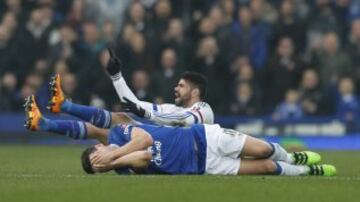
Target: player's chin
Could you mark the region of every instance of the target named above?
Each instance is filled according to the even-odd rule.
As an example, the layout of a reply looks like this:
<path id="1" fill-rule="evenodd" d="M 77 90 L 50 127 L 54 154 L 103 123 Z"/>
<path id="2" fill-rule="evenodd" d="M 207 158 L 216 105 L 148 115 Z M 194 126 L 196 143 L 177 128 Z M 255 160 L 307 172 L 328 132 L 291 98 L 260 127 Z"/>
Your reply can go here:
<path id="1" fill-rule="evenodd" d="M 178 97 L 177 96 L 174 100 L 175 105 L 177 105 L 177 106 L 181 103 L 181 99 Z"/>

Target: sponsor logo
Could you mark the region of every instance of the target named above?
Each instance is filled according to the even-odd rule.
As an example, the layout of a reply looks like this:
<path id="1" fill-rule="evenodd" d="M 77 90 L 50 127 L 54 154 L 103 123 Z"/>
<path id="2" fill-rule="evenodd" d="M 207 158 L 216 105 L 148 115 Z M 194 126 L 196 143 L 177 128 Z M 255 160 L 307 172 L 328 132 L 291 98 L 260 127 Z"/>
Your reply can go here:
<path id="1" fill-rule="evenodd" d="M 148 149 L 152 154 L 152 158 L 151 162 L 152 162 L 157 166 L 161 166 L 162 162 L 161 149 L 162 143 L 159 141 L 154 141 L 154 145 L 148 148 L 150 149 Z"/>

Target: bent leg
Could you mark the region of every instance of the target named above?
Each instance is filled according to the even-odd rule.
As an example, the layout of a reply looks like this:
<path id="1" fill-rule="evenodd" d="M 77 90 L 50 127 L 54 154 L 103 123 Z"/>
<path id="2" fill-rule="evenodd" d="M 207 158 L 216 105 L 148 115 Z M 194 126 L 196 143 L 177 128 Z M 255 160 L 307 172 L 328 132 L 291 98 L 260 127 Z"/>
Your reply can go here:
<path id="1" fill-rule="evenodd" d="M 284 161 L 288 163 L 293 163 L 293 159 L 291 154 L 290 154 L 283 148 L 278 144 L 276 143 L 271 143 L 249 136 L 247 136 L 244 146 L 240 155 L 242 157 L 248 157 L 258 159 L 269 159 L 277 161 Z"/>
<path id="2" fill-rule="evenodd" d="M 110 128 L 111 126 L 112 121 L 111 119 L 112 117 L 110 112 L 106 110 L 90 106 L 87 106 L 73 103 L 69 101 L 66 100 L 62 103 L 61 108 L 61 112 L 70 114 L 87 122 L 89 122 L 94 125 L 100 128 Z"/>
<path id="3" fill-rule="evenodd" d="M 261 158 L 265 158 L 271 155 L 273 151 L 273 149 L 270 144 L 266 142 L 256 138 L 249 136 L 247 136 L 243 149 L 241 153 L 241 157 L 246 157 Z"/>
<path id="4" fill-rule="evenodd" d="M 108 129 L 104 129 L 98 128 L 94 126 L 89 123 L 81 122 L 83 121 L 65 120 L 55 120 L 47 119 L 43 117 L 40 121 L 39 126 L 40 130 L 43 131 L 52 132 L 61 135 L 69 137 L 73 139 L 96 139 L 105 144 L 107 144 L 107 135 L 109 130 Z"/>
<path id="5" fill-rule="evenodd" d="M 96 139 L 103 144 L 106 145 L 108 144 L 108 139 L 109 129 L 105 129 L 99 128 L 89 123 L 85 123 L 85 125 L 87 129 L 87 135 L 89 139 Z"/>
<path id="6" fill-rule="evenodd" d="M 267 159 L 254 160 L 248 159 L 242 159 L 240 164 L 240 168 L 238 172 L 238 175 L 255 175 L 274 174 L 277 170 L 277 166 L 275 162 L 271 160 Z"/>
<path id="7" fill-rule="evenodd" d="M 259 175 L 270 174 L 275 175 L 296 176 L 305 175 L 309 173 L 310 169 L 308 166 L 300 165 L 292 165 L 285 162 L 279 161 L 276 162 L 268 159 L 251 160 L 249 159 L 242 159 L 240 165 L 239 172 L 238 170 L 238 175 Z"/>
<path id="8" fill-rule="evenodd" d="M 123 112 L 113 112 L 111 113 L 111 117 L 112 123 L 110 124 L 123 124 L 138 125 L 139 123 L 137 122 L 125 113 Z"/>

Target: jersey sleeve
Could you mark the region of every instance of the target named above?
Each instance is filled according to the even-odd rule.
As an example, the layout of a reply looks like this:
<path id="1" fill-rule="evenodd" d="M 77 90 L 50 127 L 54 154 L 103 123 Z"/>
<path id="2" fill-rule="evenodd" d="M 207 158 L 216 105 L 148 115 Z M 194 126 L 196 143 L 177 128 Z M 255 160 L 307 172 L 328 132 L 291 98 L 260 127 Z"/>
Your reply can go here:
<path id="1" fill-rule="evenodd" d="M 175 105 L 169 104 L 158 105 L 156 110 L 151 113 L 151 117 L 150 119 L 156 123 L 164 125 L 181 126 L 189 126 L 195 124 L 199 124 L 206 123 L 213 124 L 213 114 L 211 109 L 207 103 L 199 102 L 195 104 L 190 108 L 182 108 Z"/>
<path id="2" fill-rule="evenodd" d="M 188 112 L 194 117 L 196 123 L 201 124 L 213 124 L 214 122 L 214 115 L 210 105 L 204 102 L 200 102 L 196 103 L 190 108 Z"/>
<path id="3" fill-rule="evenodd" d="M 108 142 L 110 145 L 114 144 L 112 145 L 122 146 L 129 142 L 131 139 L 131 133 L 133 126 L 131 125 L 124 124 L 120 124 L 118 125 L 113 127 L 110 131 L 108 137 Z"/>

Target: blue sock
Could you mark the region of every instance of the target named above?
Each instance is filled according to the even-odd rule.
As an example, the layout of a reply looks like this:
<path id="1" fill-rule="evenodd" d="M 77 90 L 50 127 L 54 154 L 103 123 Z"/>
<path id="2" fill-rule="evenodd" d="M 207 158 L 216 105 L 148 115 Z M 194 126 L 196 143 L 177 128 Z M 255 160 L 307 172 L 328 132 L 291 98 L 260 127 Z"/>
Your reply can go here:
<path id="1" fill-rule="evenodd" d="M 39 123 L 40 129 L 43 131 L 53 132 L 62 135 L 75 139 L 87 139 L 87 130 L 85 124 L 85 122 L 69 120 L 52 120 L 44 118 L 42 118 Z"/>
<path id="2" fill-rule="evenodd" d="M 274 161 L 275 165 L 276 165 L 276 169 L 274 173 L 272 174 L 277 175 L 282 175 L 283 169 L 278 162 Z"/>
<path id="3" fill-rule="evenodd" d="M 111 114 L 109 111 L 101 109 L 94 107 L 87 106 L 71 103 L 73 102 L 68 101 L 64 101 L 64 102 L 61 107 L 61 111 L 77 117 L 94 125 L 100 128 L 110 128 L 112 120 L 111 119 Z"/>

